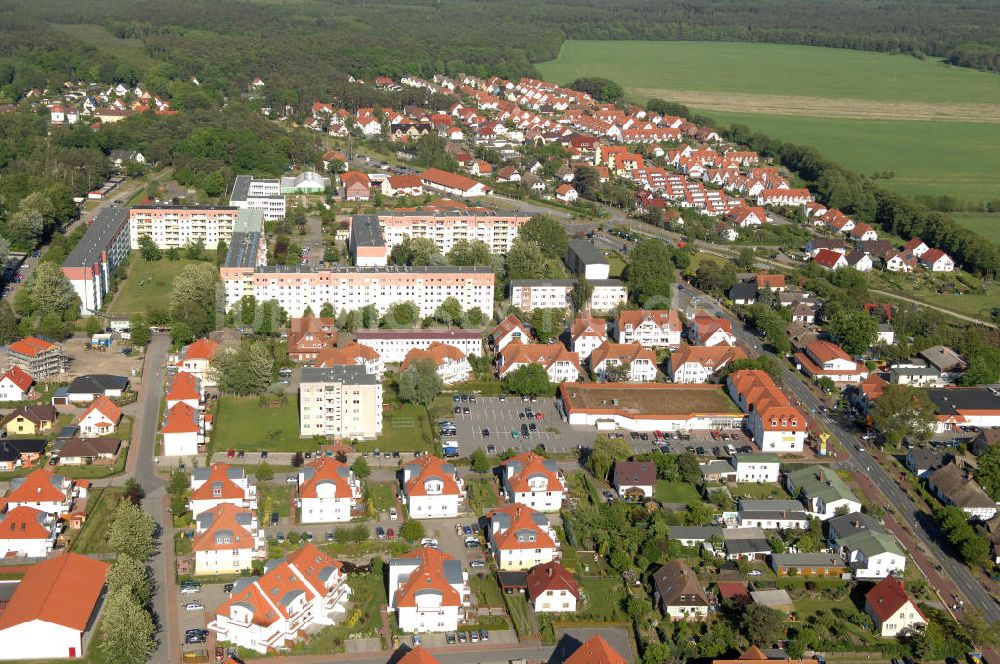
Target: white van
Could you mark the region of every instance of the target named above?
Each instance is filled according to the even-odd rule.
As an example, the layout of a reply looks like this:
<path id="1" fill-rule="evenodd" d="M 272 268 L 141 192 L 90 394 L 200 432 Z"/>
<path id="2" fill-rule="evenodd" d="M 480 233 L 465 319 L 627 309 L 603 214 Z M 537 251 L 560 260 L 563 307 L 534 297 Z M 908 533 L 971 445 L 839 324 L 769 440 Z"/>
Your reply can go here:
<path id="1" fill-rule="evenodd" d="M 732 445 L 728 443 L 725 447 L 726 454 L 731 456 L 736 454 L 737 452 L 736 448 Z"/>

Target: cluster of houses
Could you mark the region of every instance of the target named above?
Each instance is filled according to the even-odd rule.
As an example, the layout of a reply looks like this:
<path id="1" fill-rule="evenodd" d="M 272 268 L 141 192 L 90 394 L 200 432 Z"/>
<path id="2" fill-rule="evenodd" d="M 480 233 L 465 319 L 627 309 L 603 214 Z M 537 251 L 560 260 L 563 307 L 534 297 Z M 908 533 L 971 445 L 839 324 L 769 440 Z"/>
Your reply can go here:
<path id="1" fill-rule="evenodd" d="M 46 109 L 50 125 L 74 125 L 78 123 L 113 123 L 143 112 L 152 111 L 159 115 L 174 114 L 169 101 L 160 96 L 152 94 L 140 84 L 130 87 L 120 83 L 106 87 L 98 83 L 66 82 L 61 90 L 37 89 L 30 90 L 25 96 L 38 110 Z"/>
<path id="2" fill-rule="evenodd" d="M 842 216 L 838 221 L 851 231 L 844 231 L 846 238 L 815 237 L 808 242 L 805 248 L 806 259 L 830 271 L 849 267 L 865 273 L 879 268 L 892 272 L 911 273 L 920 268 L 933 272 L 952 272 L 957 268 L 954 260 L 942 250 L 928 247 L 920 238 L 913 238 L 898 248 L 884 240 L 878 240 L 876 231 L 864 223 L 855 224 L 851 219 Z M 828 228 L 837 228 L 831 224 Z"/>

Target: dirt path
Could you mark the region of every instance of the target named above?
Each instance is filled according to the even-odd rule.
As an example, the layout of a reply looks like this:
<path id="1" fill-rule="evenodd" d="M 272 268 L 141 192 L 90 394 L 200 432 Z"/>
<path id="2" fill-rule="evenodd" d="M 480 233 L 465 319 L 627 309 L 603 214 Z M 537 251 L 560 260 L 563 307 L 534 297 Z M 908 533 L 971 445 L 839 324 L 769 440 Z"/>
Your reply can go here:
<path id="1" fill-rule="evenodd" d="M 717 92 L 648 88 L 627 88 L 630 94 L 644 98 L 663 98 L 703 110 L 780 115 L 843 118 L 898 120 L 911 120 L 986 123 L 1000 123 L 1000 104 L 953 104 L 910 102 L 891 102 L 851 99 Z"/>

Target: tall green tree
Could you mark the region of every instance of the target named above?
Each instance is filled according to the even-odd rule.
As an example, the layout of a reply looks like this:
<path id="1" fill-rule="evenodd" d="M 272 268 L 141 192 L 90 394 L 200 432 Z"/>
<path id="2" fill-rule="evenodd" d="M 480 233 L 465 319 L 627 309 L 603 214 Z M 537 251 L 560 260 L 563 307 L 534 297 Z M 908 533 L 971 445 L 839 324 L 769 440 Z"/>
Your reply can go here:
<path id="1" fill-rule="evenodd" d="M 187 324 L 196 336 L 201 336 L 214 329 L 216 324 L 217 301 L 220 295 L 217 291 L 219 280 L 218 268 L 211 264 L 199 262 L 187 265 L 173 281 L 169 297 L 170 313 L 173 322 L 181 321 Z"/>
<path id="2" fill-rule="evenodd" d="M 259 394 L 267 390 L 273 379 L 274 358 L 267 344 L 261 341 L 243 340 L 236 346 L 222 349 L 211 358 L 210 368 L 221 392 L 226 394 L 247 395 Z"/>
<path id="3" fill-rule="evenodd" d="M 102 639 L 99 646 L 104 660 L 110 664 L 144 664 L 155 648 L 155 627 L 150 614 L 135 598 L 133 594 L 123 589 L 108 595 L 101 624 Z"/>
<path id="4" fill-rule="evenodd" d="M 147 606 L 152 596 L 152 582 L 148 567 L 143 563 L 126 554 L 122 554 L 117 557 L 109 570 L 106 582 L 107 592 L 111 594 L 121 591 L 130 592 L 140 606 Z"/>
<path id="5" fill-rule="evenodd" d="M 460 239 L 453 244 L 451 251 L 448 252 L 447 258 L 449 263 L 454 266 L 487 266 L 491 264 L 492 257 L 489 245 L 482 241 L 478 240 L 472 240 Z"/>
<path id="6" fill-rule="evenodd" d="M 431 238 L 412 238 L 408 236 L 391 250 L 390 258 L 395 265 L 417 266 L 442 265 L 446 263 L 436 243 Z"/>
<path id="7" fill-rule="evenodd" d="M 506 375 L 502 381 L 502 387 L 507 392 L 520 395 L 533 396 L 540 396 L 552 393 L 553 388 L 545 368 L 535 363 L 530 363 L 522 366 Z"/>
<path id="8" fill-rule="evenodd" d="M 539 343 L 549 343 L 557 339 L 563 333 L 566 323 L 567 314 L 564 309 L 552 308 L 537 308 L 532 311 L 531 320 L 532 329 Z"/>
<path id="9" fill-rule="evenodd" d="M 37 312 L 54 313 L 65 318 L 68 312 L 79 307 L 79 299 L 72 285 L 59 266 L 52 263 L 44 262 L 38 265 L 30 279 L 27 287 L 30 293 L 33 310 Z"/>
<path id="10" fill-rule="evenodd" d="M 399 393 L 402 400 L 408 402 L 429 405 L 443 389 L 443 381 L 437 371 L 436 363 L 429 359 L 424 359 L 413 363 L 399 375 Z"/>
<path id="11" fill-rule="evenodd" d="M 881 395 L 877 398 L 871 412 L 872 424 L 890 446 L 898 446 L 905 438 L 916 444 L 928 441 L 933 436 L 936 419 L 936 409 L 924 390 L 913 386 L 891 384 L 885 386 Z"/>
<path id="12" fill-rule="evenodd" d="M 629 295 L 633 302 L 643 307 L 661 309 L 670 307 L 671 297 L 670 289 L 674 279 L 674 270 L 665 244 L 661 240 L 645 239 L 636 244 L 631 253 L 631 258 L 625 273 L 625 279 L 628 285 Z"/>
<path id="13" fill-rule="evenodd" d="M 828 324 L 828 330 L 831 335 L 842 347 L 846 351 L 853 356 L 860 355 L 868 351 L 878 338 L 878 325 L 874 317 L 863 310 L 851 310 L 842 308 L 832 315 Z"/>
<path id="14" fill-rule="evenodd" d="M 151 340 L 151 329 L 145 317 L 141 315 L 136 315 L 130 321 L 130 331 L 131 343 L 137 346 L 144 347 L 148 346 Z"/>
<path id="15" fill-rule="evenodd" d="M 542 278 L 546 272 L 546 256 L 537 242 L 516 238 L 513 243 L 505 259 L 507 275 L 510 280 L 533 279 Z"/>
<path id="16" fill-rule="evenodd" d="M 632 454 L 632 450 L 625 439 L 612 439 L 606 436 L 599 436 L 595 441 L 587 459 L 587 467 L 593 475 L 599 479 L 606 479 L 615 463 L 629 458 Z"/>
<path id="17" fill-rule="evenodd" d="M 135 504 L 127 500 L 121 500 L 117 505 L 113 514 L 108 539 L 111 549 L 120 555 L 127 555 L 138 561 L 146 562 L 155 550 L 154 532 L 156 528 L 156 524 L 152 517 Z"/>
<path id="18" fill-rule="evenodd" d="M 566 254 L 569 238 L 559 222 L 547 215 L 536 215 L 521 226 L 518 233 L 518 237 L 526 241 L 536 243 L 546 257 L 562 260 Z"/>
<path id="19" fill-rule="evenodd" d="M 574 309 L 579 312 L 587 308 L 594 291 L 594 286 L 585 276 L 581 276 L 574 287 L 570 294 L 571 303 Z"/>
<path id="20" fill-rule="evenodd" d="M 420 311 L 416 304 L 408 301 L 394 303 L 389 306 L 385 314 L 381 319 L 381 327 L 389 329 L 403 329 L 412 328 L 420 319 Z"/>
<path id="21" fill-rule="evenodd" d="M 13 310 L 7 300 L 0 300 L 0 345 L 5 345 L 16 340 L 20 337 L 17 320 Z"/>

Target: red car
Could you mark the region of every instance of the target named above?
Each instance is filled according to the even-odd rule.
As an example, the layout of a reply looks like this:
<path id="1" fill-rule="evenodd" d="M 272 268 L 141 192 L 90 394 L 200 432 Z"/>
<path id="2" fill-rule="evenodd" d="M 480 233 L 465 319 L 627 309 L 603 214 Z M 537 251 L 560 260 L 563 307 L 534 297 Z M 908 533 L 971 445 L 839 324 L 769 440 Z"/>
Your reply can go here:
<path id="1" fill-rule="evenodd" d="M 225 657 L 224 649 L 220 646 L 215 646 L 215 658 L 217 662 L 222 662 Z"/>
<path id="2" fill-rule="evenodd" d="M 229 449 L 227 452 L 227 458 L 234 458 L 236 454 L 235 449 Z"/>
<path id="3" fill-rule="evenodd" d="M 717 430 L 713 430 L 709 433 L 711 433 L 711 437 L 716 440 L 720 440 L 721 436 L 720 432 Z"/>
<path id="4" fill-rule="evenodd" d="M 395 536 L 394 530 L 390 527 L 387 531 L 387 537 L 389 540 L 393 540 Z"/>
<path id="5" fill-rule="evenodd" d="M 540 412 L 536 412 L 538 413 L 535 413 L 535 419 L 538 420 L 544 420 L 544 414 Z"/>

